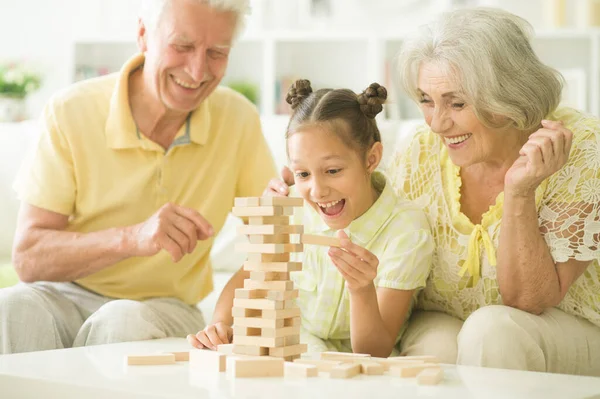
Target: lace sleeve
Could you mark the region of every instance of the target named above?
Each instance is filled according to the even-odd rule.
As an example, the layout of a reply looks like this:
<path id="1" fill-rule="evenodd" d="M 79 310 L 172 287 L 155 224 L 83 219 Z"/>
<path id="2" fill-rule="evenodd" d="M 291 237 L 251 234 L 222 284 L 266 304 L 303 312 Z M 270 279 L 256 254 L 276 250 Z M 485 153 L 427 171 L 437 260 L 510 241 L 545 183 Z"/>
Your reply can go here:
<path id="1" fill-rule="evenodd" d="M 600 120 L 590 117 L 583 117 L 570 126 L 566 126 L 575 134 L 568 163 L 559 171 L 551 177 L 539 213 L 539 219 L 540 229 L 550 250 L 555 262 L 565 262 L 571 259 L 582 261 L 590 261 L 600 258 Z"/>

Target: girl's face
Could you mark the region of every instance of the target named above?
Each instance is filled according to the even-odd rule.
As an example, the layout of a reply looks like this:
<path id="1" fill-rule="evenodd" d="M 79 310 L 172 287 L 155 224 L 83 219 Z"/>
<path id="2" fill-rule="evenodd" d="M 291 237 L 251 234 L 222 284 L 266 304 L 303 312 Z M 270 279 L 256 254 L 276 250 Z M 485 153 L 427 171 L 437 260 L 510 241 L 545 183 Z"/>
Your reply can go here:
<path id="1" fill-rule="evenodd" d="M 292 134 L 287 140 L 290 168 L 294 174 L 295 183 L 302 197 L 315 209 L 330 228 L 337 230 L 347 227 L 352 221 L 360 216 L 370 208 L 376 197 L 371 181 L 371 174 L 377 166 L 381 158 L 382 143 L 374 143 L 365 160 L 356 149 L 350 148 L 333 132 L 322 126 L 311 126 L 302 128 Z"/>

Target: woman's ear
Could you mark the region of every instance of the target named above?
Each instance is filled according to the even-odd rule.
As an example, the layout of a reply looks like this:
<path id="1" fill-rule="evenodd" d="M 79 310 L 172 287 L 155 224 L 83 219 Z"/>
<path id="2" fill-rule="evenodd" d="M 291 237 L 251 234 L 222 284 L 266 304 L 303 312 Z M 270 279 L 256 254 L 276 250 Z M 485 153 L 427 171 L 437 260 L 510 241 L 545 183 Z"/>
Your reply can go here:
<path id="1" fill-rule="evenodd" d="M 366 162 L 366 167 L 369 174 L 373 173 L 380 163 L 382 158 L 383 152 L 383 147 L 381 142 L 375 142 L 372 146 L 367 153 Z"/>

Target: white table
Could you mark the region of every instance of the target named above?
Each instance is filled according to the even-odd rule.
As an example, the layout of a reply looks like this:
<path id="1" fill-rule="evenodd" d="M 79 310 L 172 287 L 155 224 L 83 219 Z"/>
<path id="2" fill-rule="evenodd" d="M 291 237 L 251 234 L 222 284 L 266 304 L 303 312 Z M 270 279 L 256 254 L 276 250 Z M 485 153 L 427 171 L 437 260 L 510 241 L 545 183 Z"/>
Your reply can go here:
<path id="1" fill-rule="evenodd" d="M 455 399 L 478 398 L 528 398 L 560 399 L 575 398 L 600 398 L 600 378 L 583 377 L 458 366 L 444 366 L 446 380 L 438 386 L 417 386 L 415 379 L 403 379 L 386 376 L 359 376 L 349 380 L 330 379 L 325 375 L 310 379 L 285 378 L 233 379 L 224 373 L 202 375 L 190 369 L 186 362 L 162 366 L 126 366 L 123 358 L 128 354 L 186 350 L 190 349 L 184 339 L 165 339 L 159 340 L 0 356 L 0 398 L 108 398 L 112 399 L 163 398 L 241 398 L 330 399 L 371 398 L 375 399 L 392 398 L 436 398 Z"/>

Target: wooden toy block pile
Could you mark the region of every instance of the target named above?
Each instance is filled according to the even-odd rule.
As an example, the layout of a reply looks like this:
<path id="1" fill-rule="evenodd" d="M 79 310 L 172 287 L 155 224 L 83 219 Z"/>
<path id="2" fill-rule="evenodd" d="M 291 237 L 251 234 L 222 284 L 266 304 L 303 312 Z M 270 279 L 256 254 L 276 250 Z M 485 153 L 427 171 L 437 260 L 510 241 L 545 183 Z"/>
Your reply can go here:
<path id="1" fill-rule="evenodd" d="M 250 278 L 244 281 L 244 288 L 235 291 L 232 313 L 234 320 L 234 340 L 233 353 L 238 355 L 265 356 L 280 358 L 289 361 L 299 358 L 302 353 L 306 352 L 306 344 L 300 344 L 300 310 L 295 303 L 298 293 L 290 279 L 290 272 L 302 270 L 302 263 L 290 261 L 290 254 L 304 251 L 299 238 L 303 232 L 303 225 L 289 225 L 294 208 L 303 206 L 303 198 L 275 197 L 235 198 L 235 204 L 232 214 L 247 220 L 247 225 L 239 227 L 238 234 L 248 235 L 249 243 L 236 244 L 236 250 L 249 253 L 243 269 L 250 273 Z M 292 237 L 298 237 L 295 244 Z"/>

